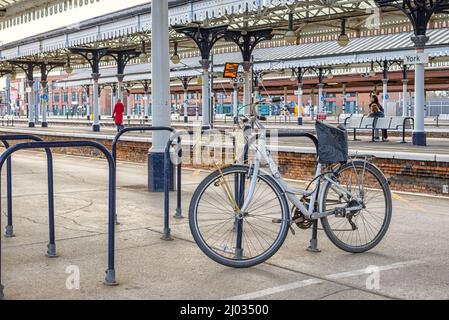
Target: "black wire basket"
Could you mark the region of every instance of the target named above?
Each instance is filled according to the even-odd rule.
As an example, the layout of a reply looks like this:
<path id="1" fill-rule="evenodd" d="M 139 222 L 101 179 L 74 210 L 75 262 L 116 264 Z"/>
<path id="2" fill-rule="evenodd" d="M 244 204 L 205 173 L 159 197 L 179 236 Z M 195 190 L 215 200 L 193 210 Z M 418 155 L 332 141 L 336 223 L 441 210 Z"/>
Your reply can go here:
<path id="1" fill-rule="evenodd" d="M 346 129 L 340 127 L 336 127 L 328 125 L 320 121 L 316 121 L 316 129 L 318 141 L 318 162 L 322 164 L 347 163 L 348 159 L 348 135 Z"/>

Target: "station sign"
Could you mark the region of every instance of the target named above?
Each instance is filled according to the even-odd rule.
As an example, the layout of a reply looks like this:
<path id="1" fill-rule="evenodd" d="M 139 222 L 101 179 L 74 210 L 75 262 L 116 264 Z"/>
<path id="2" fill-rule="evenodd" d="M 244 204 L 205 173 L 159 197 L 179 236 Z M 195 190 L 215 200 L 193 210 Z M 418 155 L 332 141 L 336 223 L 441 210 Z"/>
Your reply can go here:
<path id="1" fill-rule="evenodd" d="M 225 66 L 223 76 L 225 78 L 232 79 L 236 79 L 238 75 L 238 71 L 240 64 L 238 63 L 226 63 Z"/>
<path id="2" fill-rule="evenodd" d="M 404 64 L 408 65 L 415 64 L 428 64 L 429 62 L 429 55 L 426 53 L 417 53 L 413 54 L 409 54 L 404 56 Z"/>
<path id="3" fill-rule="evenodd" d="M 46 94 L 44 94 L 41 96 L 42 100 L 47 101 L 49 100 L 49 96 Z"/>

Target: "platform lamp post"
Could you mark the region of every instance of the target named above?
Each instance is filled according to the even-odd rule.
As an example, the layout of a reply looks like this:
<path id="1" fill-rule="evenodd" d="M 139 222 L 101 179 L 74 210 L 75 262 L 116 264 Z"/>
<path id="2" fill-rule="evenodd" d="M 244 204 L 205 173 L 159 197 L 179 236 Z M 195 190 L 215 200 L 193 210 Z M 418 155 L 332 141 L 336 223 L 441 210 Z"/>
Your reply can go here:
<path id="1" fill-rule="evenodd" d="M 393 7 L 403 12 L 409 19 L 414 29 L 414 36 L 412 36 L 412 40 L 415 46 L 416 56 L 424 56 L 425 46 L 429 39 L 426 35 L 429 22 L 433 15 L 439 13 L 448 13 L 449 9 L 449 1 L 445 0 L 437 0 L 433 1 L 425 0 L 404 0 L 400 1 L 384 0 L 374 0 L 379 7 Z M 426 146 L 426 135 L 424 123 L 425 93 L 425 59 L 422 57 L 421 62 L 418 62 L 415 67 L 415 126 L 413 134 L 413 145 Z"/>
<path id="2" fill-rule="evenodd" d="M 109 48 L 69 48 L 70 52 L 80 55 L 87 60 L 90 65 L 92 69 L 93 89 L 93 107 L 94 115 L 93 126 L 92 128 L 94 132 L 100 132 L 100 118 L 99 105 L 98 88 L 99 84 L 98 82 L 101 75 L 99 68 L 99 64 L 102 58 L 108 54 Z"/>
<path id="3" fill-rule="evenodd" d="M 184 119 L 184 123 L 188 123 L 188 118 L 189 120 L 188 113 L 188 92 L 189 84 L 191 80 L 195 79 L 195 77 L 191 77 L 183 76 L 185 77 L 180 77 L 179 80 L 181 81 L 184 93 L 183 106 Z"/>
<path id="4" fill-rule="evenodd" d="M 238 46 L 241 52 L 243 58 L 244 80 L 244 92 L 243 105 L 248 106 L 251 102 L 251 83 L 250 79 L 251 75 L 251 68 L 253 64 L 251 61 L 252 59 L 252 54 L 257 45 L 263 41 L 270 40 L 273 38 L 273 31 L 272 27 L 267 29 L 255 30 L 251 31 L 247 30 L 227 30 L 225 34 L 225 40 L 234 42 Z M 246 114 L 250 110 L 245 110 Z"/>
<path id="5" fill-rule="evenodd" d="M 206 126 L 211 125 L 212 122 L 210 110 L 210 101 L 211 103 L 210 94 L 209 76 L 210 60 L 210 55 L 213 47 L 217 41 L 224 37 L 229 25 L 221 25 L 219 26 L 205 27 L 173 26 L 173 28 L 176 32 L 184 34 L 195 42 L 199 49 L 201 54 L 201 59 L 200 63 L 203 70 L 202 89 L 202 103 L 203 125 Z"/>

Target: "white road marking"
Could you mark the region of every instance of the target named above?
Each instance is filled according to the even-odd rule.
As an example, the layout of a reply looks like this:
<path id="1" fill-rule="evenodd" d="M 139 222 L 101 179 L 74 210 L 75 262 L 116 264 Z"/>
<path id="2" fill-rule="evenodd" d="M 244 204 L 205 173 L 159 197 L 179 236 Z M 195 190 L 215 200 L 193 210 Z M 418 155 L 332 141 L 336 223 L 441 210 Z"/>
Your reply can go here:
<path id="1" fill-rule="evenodd" d="M 252 300 L 275 294 L 300 288 L 312 285 L 320 284 L 325 282 L 326 280 L 315 278 L 299 281 L 283 285 L 265 289 L 237 296 L 230 297 L 223 300 Z M 346 272 L 333 274 L 322 277 L 328 280 L 334 280 L 366 275 L 366 269 L 357 270 Z M 403 268 L 414 265 L 423 264 L 424 262 L 417 260 L 412 260 L 378 267 L 380 271 L 386 271 L 390 270 Z"/>

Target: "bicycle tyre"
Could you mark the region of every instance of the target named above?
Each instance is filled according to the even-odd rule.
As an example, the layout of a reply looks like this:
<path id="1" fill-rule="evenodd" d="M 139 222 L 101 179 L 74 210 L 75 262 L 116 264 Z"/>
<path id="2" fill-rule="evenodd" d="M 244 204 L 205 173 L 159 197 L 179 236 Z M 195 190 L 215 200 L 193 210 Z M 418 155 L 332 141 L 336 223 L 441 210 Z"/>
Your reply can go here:
<path id="1" fill-rule="evenodd" d="M 372 174 L 380 185 L 380 190 L 383 195 L 385 206 L 384 218 L 381 226 L 374 238 L 370 241 L 362 245 L 352 245 L 347 243 L 340 238 L 339 238 L 329 222 L 329 217 L 322 218 L 321 221 L 325 233 L 333 244 L 342 250 L 351 253 L 362 253 L 371 250 L 379 244 L 387 233 L 391 221 L 392 213 L 392 199 L 389 184 L 382 172 L 374 165 L 366 161 L 360 160 L 356 160 L 342 166 L 335 175 L 339 176 L 344 172 L 356 168 L 363 168 Z M 326 211 L 326 204 L 328 201 L 327 197 L 331 186 L 331 182 L 326 182 L 323 186 L 320 204 L 320 211 L 322 212 Z"/>
<path id="2" fill-rule="evenodd" d="M 268 185 L 275 194 L 281 206 L 281 219 L 279 233 L 271 246 L 261 254 L 255 257 L 248 259 L 232 259 L 219 254 L 215 250 L 208 246 L 201 233 L 201 229 L 198 222 L 198 207 L 203 195 L 207 189 L 220 179 L 220 172 L 217 170 L 205 178 L 200 184 L 194 193 L 190 204 L 189 213 L 189 224 L 194 239 L 198 246 L 209 258 L 222 265 L 234 268 L 247 268 L 255 266 L 264 262 L 271 258 L 279 249 L 283 244 L 288 233 L 290 222 L 289 208 L 287 200 L 281 188 L 271 176 L 265 175 L 259 175 L 259 179 Z M 241 174 L 247 175 L 251 169 L 247 166 L 235 165 L 222 169 L 223 176 Z"/>

